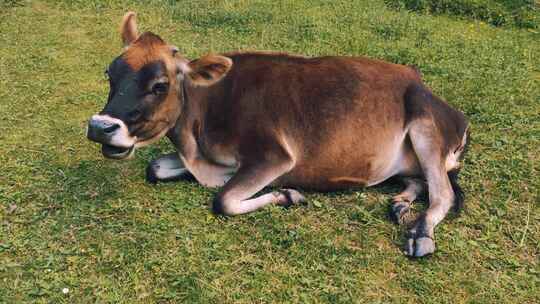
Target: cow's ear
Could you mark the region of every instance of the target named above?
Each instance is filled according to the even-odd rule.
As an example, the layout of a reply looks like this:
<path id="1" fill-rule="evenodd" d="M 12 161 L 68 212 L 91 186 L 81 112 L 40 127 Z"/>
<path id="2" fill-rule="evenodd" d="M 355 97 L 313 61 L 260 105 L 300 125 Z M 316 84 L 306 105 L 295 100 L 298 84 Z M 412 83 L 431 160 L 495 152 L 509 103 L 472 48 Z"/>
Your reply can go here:
<path id="1" fill-rule="evenodd" d="M 133 12 L 127 12 L 124 16 L 120 25 L 120 30 L 121 36 L 124 46 L 125 47 L 129 46 L 131 43 L 137 39 L 139 35 L 138 33 L 136 21 L 136 14 Z"/>
<path id="2" fill-rule="evenodd" d="M 227 73 L 231 68 L 233 63 L 231 59 L 223 56 L 215 55 L 208 55 L 201 58 L 189 62 L 188 66 L 189 70 L 187 74 L 188 76 L 195 85 L 202 86 L 208 86 L 212 85 L 222 79 Z"/>

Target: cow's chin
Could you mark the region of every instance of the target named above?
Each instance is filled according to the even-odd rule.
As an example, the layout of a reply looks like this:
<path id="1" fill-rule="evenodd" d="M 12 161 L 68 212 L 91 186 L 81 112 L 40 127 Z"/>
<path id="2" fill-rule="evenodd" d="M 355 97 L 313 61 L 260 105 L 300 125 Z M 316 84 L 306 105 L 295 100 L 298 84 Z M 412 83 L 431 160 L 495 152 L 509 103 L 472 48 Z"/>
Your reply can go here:
<path id="1" fill-rule="evenodd" d="M 114 159 L 118 160 L 127 159 L 133 156 L 135 150 L 135 146 L 132 146 L 128 148 L 112 146 L 111 145 L 103 144 L 102 147 L 102 153 L 105 158 Z"/>

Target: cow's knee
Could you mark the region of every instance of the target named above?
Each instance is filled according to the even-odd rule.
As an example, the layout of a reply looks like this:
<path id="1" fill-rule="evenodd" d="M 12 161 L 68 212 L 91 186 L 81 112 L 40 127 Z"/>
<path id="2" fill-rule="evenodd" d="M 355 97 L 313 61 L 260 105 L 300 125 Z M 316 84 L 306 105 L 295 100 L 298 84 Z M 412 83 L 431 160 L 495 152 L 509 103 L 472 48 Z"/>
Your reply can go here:
<path id="1" fill-rule="evenodd" d="M 213 213 L 219 215 L 232 216 L 237 214 L 234 209 L 234 203 L 231 199 L 226 199 L 223 195 L 219 194 L 214 197 L 214 198 L 212 202 L 212 209 Z"/>

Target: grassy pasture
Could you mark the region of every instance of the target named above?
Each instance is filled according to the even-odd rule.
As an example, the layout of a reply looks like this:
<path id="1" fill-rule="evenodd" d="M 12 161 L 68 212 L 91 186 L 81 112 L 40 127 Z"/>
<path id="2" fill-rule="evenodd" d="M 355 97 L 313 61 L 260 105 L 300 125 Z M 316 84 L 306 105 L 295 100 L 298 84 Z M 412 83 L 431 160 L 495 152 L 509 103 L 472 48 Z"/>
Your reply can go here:
<path id="1" fill-rule="evenodd" d="M 523 28 L 538 28 L 540 21 L 538 10 L 539 8 L 537 0 L 386 0 L 386 3 L 391 7 L 399 9 L 407 9 L 412 11 L 427 12 L 437 14 L 445 14 L 484 21 L 495 26 L 515 26 Z"/>
<path id="2" fill-rule="evenodd" d="M 20 1 L 0 0 L 0 303 L 168 303 L 540 303 L 540 175 L 540 35 L 538 29 L 510 26 L 494 27 L 482 22 L 443 15 L 434 16 L 389 8 L 384 0 L 352 1 L 62 1 Z M 437 252 L 428 259 L 410 260 L 401 253 L 402 231 L 387 219 L 389 197 L 400 189 L 392 184 L 358 191 L 322 194 L 308 192 L 309 206 L 286 210 L 274 207 L 246 216 L 231 218 L 214 217 L 207 206 L 215 191 L 190 183 L 149 185 L 144 182 L 144 168 L 149 160 L 173 148 L 165 141 L 137 152 L 136 159 L 122 163 L 102 159 L 98 146 L 85 140 L 84 129 L 88 117 L 102 108 L 108 90 L 103 70 L 121 50 L 117 23 L 127 9 L 138 11 L 141 30 L 153 30 L 193 59 L 206 53 L 242 49 L 275 50 L 311 55 L 362 55 L 418 66 L 432 90 L 466 113 L 472 123 L 472 143 L 460 181 L 467 195 L 466 210 L 460 217 L 451 216 L 436 229 Z"/>

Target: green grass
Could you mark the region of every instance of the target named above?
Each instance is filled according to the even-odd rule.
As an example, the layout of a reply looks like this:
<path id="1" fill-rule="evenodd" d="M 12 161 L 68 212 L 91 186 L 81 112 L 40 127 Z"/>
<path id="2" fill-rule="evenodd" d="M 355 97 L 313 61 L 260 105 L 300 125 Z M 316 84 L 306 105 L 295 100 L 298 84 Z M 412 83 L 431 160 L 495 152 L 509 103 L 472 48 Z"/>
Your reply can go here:
<path id="1" fill-rule="evenodd" d="M 400 9 L 405 8 L 412 11 L 451 15 L 469 18 L 484 21 L 495 26 L 500 26 L 511 25 L 523 28 L 538 28 L 540 24 L 540 2 L 537 0 L 385 0 L 389 6 Z"/>
<path id="2" fill-rule="evenodd" d="M 82 1 L 0 1 L 0 302 L 75 303 L 185 302 L 190 303 L 353 303 L 540 303 L 540 206 L 539 202 L 540 126 L 540 36 L 537 30 L 514 27 L 493 27 L 481 22 L 388 9 L 384 1 L 183 1 L 89 2 Z M 144 168 L 150 159 L 173 148 L 166 142 L 138 151 L 135 159 L 127 162 L 104 161 L 97 146 L 85 140 L 84 129 L 88 117 L 102 108 L 108 89 L 102 71 L 121 50 L 117 24 L 127 8 L 138 12 L 141 30 L 152 30 L 176 45 L 191 59 L 206 53 L 243 49 L 276 50 L 309 55 L 364 55 L 418 66 L 432 90 L 466 113 L 472 123 L 472 145 L 460 180 L 467 195 L 467 210 L 459 217 L 450 217 L 436 229 L 438 251 L 430 258 L 410 261 L 400 251 L 402 231 L 387 219 L 389 197 L 400 189 L 391 184 L 359 191 L 323 194 L 308 193 L 309 206 L 286 210 L 274 207 L 250 215 L 231 218 L 214 217 L 207 207 L 215 191 L 192 183 L 149 185 L 144 182 Z"/>

